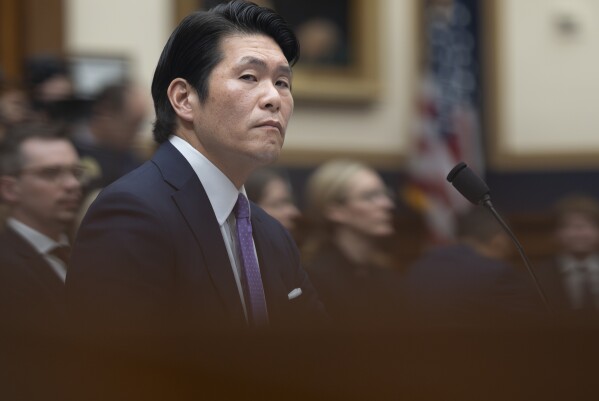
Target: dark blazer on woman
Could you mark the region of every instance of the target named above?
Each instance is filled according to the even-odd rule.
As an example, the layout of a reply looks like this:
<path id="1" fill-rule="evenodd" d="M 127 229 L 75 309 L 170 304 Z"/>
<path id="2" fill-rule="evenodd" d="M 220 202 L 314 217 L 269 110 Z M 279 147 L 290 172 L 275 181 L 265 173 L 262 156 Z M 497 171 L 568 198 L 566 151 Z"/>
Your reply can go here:
<path id="1" fill-rule="evenodd" d="M 365 264 L 363 265 L 352 262 L 333 244 L 328 244 L 320 249 L 306 264 L 306 269 L 333 323 L 345 327 L 365 329 L 398 327 L 402 325 L 403 311 L 403 295 L 401 291 L 401 283 L 402 277 L 399 271 L 389 268 L 383 268 Z"/>

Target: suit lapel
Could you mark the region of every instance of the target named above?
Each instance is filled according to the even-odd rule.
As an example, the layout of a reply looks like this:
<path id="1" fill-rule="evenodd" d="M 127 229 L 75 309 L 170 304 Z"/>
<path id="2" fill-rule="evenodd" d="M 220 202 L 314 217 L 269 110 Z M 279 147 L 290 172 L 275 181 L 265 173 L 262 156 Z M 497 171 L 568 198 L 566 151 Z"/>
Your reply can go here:
<path id="1" fill-rule="evenodd" d="M 204 257 L 204 264 L 222 300 L 232 317 L 236 319 L 245 320 L 244 315 L 228 254 L 221 234 L 219 226 L 203 186 L 186 160 L 168 141 L 161 146 L 153 160 L 163 173 L 163 178 L 177 189 L 172 197 L 192 232 Z"/>
<path id="2" fill-rule="evenodd" d="M 12 246 L 21 262 L 22 267 L 27 270 L 32 277 L 49 293 L 60 301 L 61 295 L 64 291 L 64 284 L 52 269 L 43 256 L 36 251 L 25 239 L 11 229 L 7 227 L 7 240 Z"/>

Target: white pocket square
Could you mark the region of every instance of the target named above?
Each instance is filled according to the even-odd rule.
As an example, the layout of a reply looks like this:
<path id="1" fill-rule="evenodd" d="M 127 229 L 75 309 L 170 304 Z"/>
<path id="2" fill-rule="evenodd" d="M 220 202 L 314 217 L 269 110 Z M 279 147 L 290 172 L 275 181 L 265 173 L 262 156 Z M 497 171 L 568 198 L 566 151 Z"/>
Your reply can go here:
<path id="1" fill-rule="evenodd" d="M 301 288 L 295 288 L 295 289 L 291 291 L 288 295 L 288 299 L 290 300 L 294 299 L 298 297 L 302 294 L 302 292 Z"/>

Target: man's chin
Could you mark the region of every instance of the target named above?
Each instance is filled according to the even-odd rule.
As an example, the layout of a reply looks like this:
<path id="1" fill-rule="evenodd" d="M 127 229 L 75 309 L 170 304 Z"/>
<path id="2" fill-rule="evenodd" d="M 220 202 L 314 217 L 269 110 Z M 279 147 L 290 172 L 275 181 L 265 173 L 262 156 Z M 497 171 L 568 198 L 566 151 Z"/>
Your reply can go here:
<path id="1" fill-rule="evenodd" d="M 77 216 L 78 211 L 63 211 L 58 218 L 58 221 L 66 226 L 72 224 L 75 220 Z"/>
<path id="2" fill-rule="evenodd" d="M 260 166 L 265 166 L 273 163 L 277 161 L 279 157 L 281 152 L 280 148 L 276 149 L 275 149 L 263 152 L 257 156 L 257 160 Z"/>

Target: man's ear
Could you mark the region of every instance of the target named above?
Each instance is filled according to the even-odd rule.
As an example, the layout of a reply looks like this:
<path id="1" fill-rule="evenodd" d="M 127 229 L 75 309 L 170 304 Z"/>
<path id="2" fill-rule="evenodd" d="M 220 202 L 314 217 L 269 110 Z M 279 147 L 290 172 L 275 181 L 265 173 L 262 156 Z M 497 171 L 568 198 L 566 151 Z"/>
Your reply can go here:
<path id="1" fill-rule="evenodd" d="M 14 177 L 10 176 L 0 176 L 0 199 L 9 203 L 15 203 L 19 201 L 21 192 L 20 187 L 18 180 Z"/>
<path id="2" fill-rule="evenodd" d="M 167 95 L 172 106 L 176 114 L 185 121 L 189 122 L 193 122 L 193 111 L 192 106 L 194 102 L 198 102 L 198 97 L 195 90 L 185 79 L 179 78 L 175 78 L 170 84 L 167 90 Z"/>

